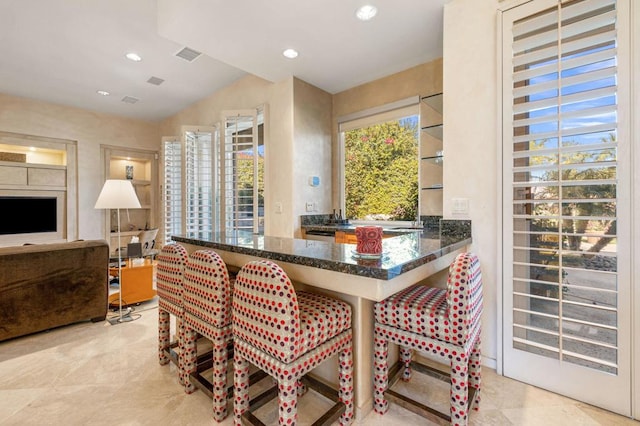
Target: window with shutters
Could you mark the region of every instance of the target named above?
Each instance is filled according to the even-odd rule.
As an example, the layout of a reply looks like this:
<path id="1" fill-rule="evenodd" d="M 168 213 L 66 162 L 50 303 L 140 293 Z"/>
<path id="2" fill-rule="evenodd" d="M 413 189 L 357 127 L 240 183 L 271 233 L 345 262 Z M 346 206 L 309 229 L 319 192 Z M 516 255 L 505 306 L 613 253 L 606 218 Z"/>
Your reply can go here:
<path id="1" fill-rule="evenodd" d="M 162 194 L 163 204 L 163 240 L 167 243 L 172 243 L 168 238 L 172 235 L 182 234 L 182 146 L 179 140 L 172 138 L 166 138 L 163 141 L 163 188 Z"/>
<path id="2" fill-rule="evenodd" d="M 214 132 L 193 130 L 185 132 L 185 190 L 186 212 L 185 229 L 188 235 L 196 238 L 209 236 L 214 228 L 214 202 L 213 198 L 214 180 Z"/>
<path id="3" fill-rule="evenodd" d="M 253 110 L 229 112 L 225 113 L 224 140 L 222 148 L 223 166 L 222 191 L 224 195 L 222 201 L 222 209 L 224 216 L 224 230 L 245 230 L 255 233 L 264 233 L 264 108 Z"/>
<path id="4" fill-rule="evenodd" d="M 217 229 L 217 219 L 215 197 L 217 181 L 216 169 L 217 149 L 217 132 L 215 128 L 201 127 L 184 127 L 181 139 L 164 137 L 163 146 L 163 228 L 166 243 L 170 243 L 170 235 L 182 235 L 186 233 L 195 238 L 201 237 L 205 238 Z"/>

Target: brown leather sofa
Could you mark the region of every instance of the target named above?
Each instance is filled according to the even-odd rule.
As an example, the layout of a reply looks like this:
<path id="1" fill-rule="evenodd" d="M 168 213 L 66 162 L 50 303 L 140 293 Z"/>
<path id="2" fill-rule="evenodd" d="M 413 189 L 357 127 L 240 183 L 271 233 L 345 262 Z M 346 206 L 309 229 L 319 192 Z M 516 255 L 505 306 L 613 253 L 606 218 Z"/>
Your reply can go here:
<path id="1" fill-rule="evenodd" d="M 96 322 L 105 319 L 107 311 L 109 248 L 106 241 L 99 240 L 46 244 L 39 244 L 0 248 L 0 341 L 82 321 L 90 320 Z"/>

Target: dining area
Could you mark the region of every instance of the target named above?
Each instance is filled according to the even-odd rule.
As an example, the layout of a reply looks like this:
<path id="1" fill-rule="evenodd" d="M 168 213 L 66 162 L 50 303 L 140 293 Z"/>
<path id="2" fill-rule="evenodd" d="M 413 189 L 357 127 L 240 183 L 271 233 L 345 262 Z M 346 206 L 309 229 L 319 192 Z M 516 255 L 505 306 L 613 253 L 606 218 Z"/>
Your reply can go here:
<path id="1" fill-rule="evenodd" d="M 481 278 L 477 256 L 466 252 L 471 240 L 469 228 L 445 225 L 438 231 L 411 232 L 385 239 L 362 257 L 362 244 L 345 244 L 265 236 L 239 231 L 206 235 L 179 235 L 158 255 L 159 335 L 159 358 L 161 365 L 169 362 L 170 315 L 175 316 L 178 355 L 174 357 L 180 381 L 188 394 L 195 391 L 193 383 L 200 374 L 199 369 L 210 368 L 214 419 L 220 423 L 228 416 L 233 405 L 233 424 L 265 424 L 252 413 L 271 400 L 278 399 L 278 424 L 296 424 L 298 400 L 311 390 L 334 401 L 327 411 L 314 420 L 314 424 L 347 424 L 364 419 L 372 411 L 384 415 L 391 402 L 442 424 L 468 424 L 468 409 L 479 401 L 480 379 L 480 315 L 482 311 Z M 442 379 L 451 383 L 450 392 L 455 401 L 447 412 L 437 414 L 416 401 L 412 404 L 389 389 L 397 379 L 410 380 L 413 370 L 433 375 L 411 352 L 415 348 L 424 356 L 446 362 Z M 211 343 L 213 362 L 200 364 L 196 342 L 204 337 Z M 265 377 L 265 372 L 275 384 L 249 401 L 249 388 Z M 442 272 L 450 277 L 446 288 L 435 288 L 424 285 L 426 278 Z M 182 296 L 183 307 L 169 306 Z M 257 370 L 263 372 L 259 379 L 254 378 Z"/>

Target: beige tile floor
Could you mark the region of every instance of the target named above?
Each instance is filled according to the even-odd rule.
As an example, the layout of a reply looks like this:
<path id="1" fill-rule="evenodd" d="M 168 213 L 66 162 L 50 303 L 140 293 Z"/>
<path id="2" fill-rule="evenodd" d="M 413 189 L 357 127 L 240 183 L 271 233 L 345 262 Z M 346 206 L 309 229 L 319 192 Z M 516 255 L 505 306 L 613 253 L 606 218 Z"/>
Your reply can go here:
<path id="1" fill-rule="evenodd" d="M 211 400 L 199 391 L 187 396 L 178 384 L 174 365 L 160 366 L 157 361 L 157 308 L 153 301 L 137 307 L 141 317 L 133 322 L 112 326 L 107 323 L 83 323 L 0 343 L 0 425 L 199 425 L 216 424 L 211 417 Z M 640 425 L 634 421 L 552 393 L 499 376 L 492 369 L 484 368 L 481 410 L 471 413 L 470 424 L 479 425 Z M 401 425 L 406 426 L 431 424 L 424 419 L 392 404 L 390 411 L 383 417 L 370 412 L 360 423 L 372 426 Z M 409 386 L 409 391 L 446 405 L 447 386 L 436 381 L 427 383 L 417 373 Z M 306 414 L 316 415 L 327 402 L 309 392 L 300 402 L 300 425 L 310 424 Z M 272 424 L 275 419 L 275 402 L 260 409 L 258 415 Z M 228 418 L 221 424 L 232 425 L 232 419 Z"/>

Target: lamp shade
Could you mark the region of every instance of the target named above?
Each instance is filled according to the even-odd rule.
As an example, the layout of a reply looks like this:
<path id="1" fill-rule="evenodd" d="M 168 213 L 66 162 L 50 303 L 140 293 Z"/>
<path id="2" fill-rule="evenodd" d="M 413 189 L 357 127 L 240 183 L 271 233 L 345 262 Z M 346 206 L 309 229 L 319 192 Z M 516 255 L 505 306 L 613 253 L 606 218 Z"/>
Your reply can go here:
<path id="1" fill-rule="evenodd" d="M 126 180 L 108 179 L 105 182 L 101 192 L 97 200 L 94 208 L 99 209 L 115 209 L 140 208 L 141 206 L 134 189 L 130 181 Z"/>

